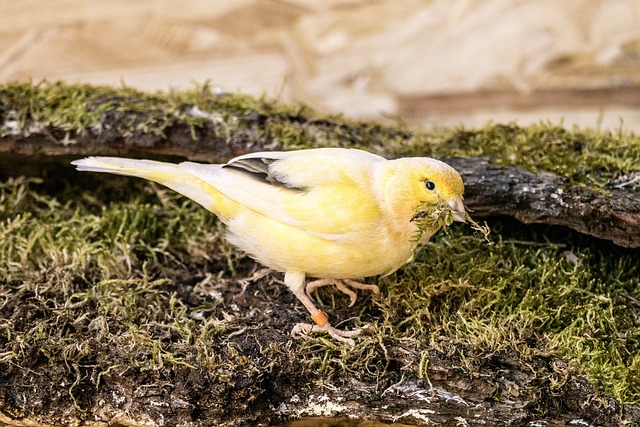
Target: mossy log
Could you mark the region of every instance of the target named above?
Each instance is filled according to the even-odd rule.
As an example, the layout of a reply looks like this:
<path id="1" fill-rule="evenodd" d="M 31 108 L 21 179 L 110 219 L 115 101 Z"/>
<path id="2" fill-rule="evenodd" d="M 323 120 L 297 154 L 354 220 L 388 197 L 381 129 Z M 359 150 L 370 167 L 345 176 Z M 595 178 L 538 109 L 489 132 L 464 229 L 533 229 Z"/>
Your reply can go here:
<path id="1" fill-rule="evenodd" d="M 23 175 L 44 177 L 44 185 L 14 179 L 0 189 L 0 423 L 19 425 L 184 425 L 277 425 L 310 416 L 309 425 L 359 425 L 348 420 L 328 421 L 332 417 L 423 425 L 632 425 L 640 423 L 640 381 L 637 376 L 640 308 L 637 261 L 639 237 L 640 144 L 635 136 L 566 131 L 555 126 L 524 127 L 497 125 L 474 131 L 456 129 L 430 132 L 318 115 L 302 106 L 289 106 L 201 89 L 181 94 L 143 94 L 135 91 L 80 86 L 15 84 L 0 88 L 0 180 Z M 274 272 L 262 275 L 255 264 L 225 244 L 220 225 L 207 212 L 160 188 L 116 177 L 77 176 L 67 162 L 83 155 L 106 155 L 220 162 L 248 151 L 318 147 L 337 146 L 367 149 L 386 156 L 423 155 L 443 158 L 462 173 L 472 217 L 488 217 L 497 244 L 490 247 L 466 228 L 451 228 L 449 236 L 436 235 L 416 261 L 392 276 L 375 279 L 383 291 L 380 297 L 361 294 L 355 306 L 348 309 L 344 296 L 325 288 L 316 296 L 334 319 L 345 321 L 347 328 L 369 323 L 374 328 L 351 348 L 319 336 L 293 339 L 288 332 L 308 315 Z M 616 244 L 585 237 L 564 228 L 524 227 L 506 216 L 527 223 L 562 225 Z M 111 204 L 100 195 L 142 194 Z"/>
<path id="2" fill-rule="evenodd" d="M 611 241 L 620 246 L 633 248 L 640 247 L 640 191 L 631 187 L 599 189 L 572 184 L 566 177 L 547 171 L 532 172 L 520 166 L 496 166 L 481 158 L 444 159 L 462 174 L 466 190 L 466 202 L 473 211 L 475 217 L 505 216 L 512 217 L 526 224 L 545 224 L 565 226 L 590 236 Z"/>
<path id="3" fill-rule="evenodd" d="M 425 146 L 425 133 L 400 126 L 386 127 L 373 123 L 350 122 L 341 118 L 321 117 L 301 106 L 278 108 L 264 101 L 248 102 L 249 98 L 220 94 L 209 112 L 193 104 L 205 96 L 199 93 L 170 103 L 163 97 L 105 89 L 74 88 L 81 96 L 63 86 L 61 91 L 44 97 L 36 107 L 20 98 L 18 90 L 0 92 L 0 150 L 4 175 L 18 174 L 26 161 L 30 168 L 60 167 L 54 160 L 91 155 L 107 155 L 137 157 L 171 156 L 206 162 L 225 162 L 234 156 L 253 151 L 335 145 L 368 149 L 387 156 L 402 155 L 438 155 L 460 171 L 466 186 L 466 203 L 477 218 L 499 215 L 513 217 L 525 223 L 561 225 L 624 247 L 640 247 L 640 159 L 634 159 L 640 152 L 640 140 L 630 135 L 631 153 L 622 144 L 617 149 L 632 162 L 630 170 L 607 170 L 605 185 L 595 176 L 610 165 L 577 165 L 571 171 L 573 156 L 583 156 L 583 142 L 557 128 L 531 135 L 529 144 L 538 145 L 537 151 L 529 146 L 519 156 L 531 156 L 537 172 L 518 164 L 508 164 L 498 156 L 473 156 L 468 153 L 482 152 L 482 145 L 496 144 L 490 138 L 501 140 L 503 150 L 518 144 L 527 131 L 513 126 L 495 126 L 492 130 L 462 131 L 439 137 L 445 142 Z M 555 145 L 565 144 L 566 167 L 562 174 L 554 173 L 555 164 L 546 171 L 544 161 L 534 158 L 544 156 L 545 145 L 541 139 L 556 139 Z M 464 158 L 449 158 L 451 153 L 462 154 Z M 583 175 L 592 173 L 584 167 L 595 169 L 592 177 Z M 611 156 L 604 150 L 601 157 Z M 23 96 L 34 96 L 32 91 Z M 477 146 L 469 145 L 471 139 Z"/>

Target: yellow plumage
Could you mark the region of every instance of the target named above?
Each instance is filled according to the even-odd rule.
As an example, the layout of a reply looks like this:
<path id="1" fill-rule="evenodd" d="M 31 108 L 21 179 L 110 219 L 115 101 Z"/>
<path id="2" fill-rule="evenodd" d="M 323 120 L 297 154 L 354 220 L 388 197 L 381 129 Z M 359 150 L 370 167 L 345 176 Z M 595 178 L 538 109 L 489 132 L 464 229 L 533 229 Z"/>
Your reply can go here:
<path id="1" fill-rule="evenodd" d="M 112 173 L 146 178 L 164 185 L 192 199 L 215 214 L 227 225 L 229 241 L 266 266 L 285 273 L 285 283 L 307 308 L 318 325 L 302 325 L 302 330 L 320 329 L 343 341 L 350 341 L 349 337 L 357 332 L 334 329 L 305 292 L 306 276 L 333 280 L 317 282 L 321 285 L 332 283 L 355 298 L 355 293 L 345 289 L 345 285 L 378 290 L 375 286 L 336 279 L 352 279 L 390 273 L 409 261 L 416 246 L 415 238 L 418 228 L 415 219 L 425 207 L 446 206 L 451 219 L 464 221 L 466 217 L 462 201 L 463 185 L 460 175 L 452 168 L 437 160 L 426 158 L 405 158 L 390 160 L 360 150 L 331 148 L 286 152 L 254 153 L 238 157 L 223 165 L 210 165 L 187 162 L 177 164 L 106 157 L 92 157 L 72 162 L 80 170 Z M 433 218 L 434 226 L 423 232 L 419 241 L 423 243 L 440 227 L 440 218 Z"/>

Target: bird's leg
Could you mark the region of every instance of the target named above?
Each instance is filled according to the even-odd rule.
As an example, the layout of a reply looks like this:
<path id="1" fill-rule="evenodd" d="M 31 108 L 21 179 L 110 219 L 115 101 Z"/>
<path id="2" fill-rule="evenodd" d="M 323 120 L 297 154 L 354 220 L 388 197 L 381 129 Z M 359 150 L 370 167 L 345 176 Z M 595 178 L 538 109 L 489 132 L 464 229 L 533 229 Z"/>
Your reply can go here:
<path id="1" fill-rule="evenodd" d="M 356 336 L 362 332 L 358 329 L 351 331 L 344 331 L 331 326 L 326 315 L 316 307 L 305 291 L 305 273 L 287 272 L 285 275 L 285 283 L 308 310 L 315 324 L 301 323 L 295 325 L 291 333 L 293 335 L 310 332 L 323 331 L 327 333 L 333 338 L 339 341 L 347 343 L 353 347 L 355 344 L 351 337 Z"/>
<path id="2" fill-rule="evenodd" d="M 312 292 L 321 287 L 329 285 L 335 285 L 337 289 L 349 296 L 350 300 L 349 307 L 353 306 L 357 299 L 357 294 L 346 286 L 348 286 L 356 289 L 367 290 L 371 291 L 375 294 L 379 294 L 379 287 L 376 285 L 365 284 L 351 279 L 320 279 L 307 283 L 305 290 L 307 296 L 311 298 Z"/>

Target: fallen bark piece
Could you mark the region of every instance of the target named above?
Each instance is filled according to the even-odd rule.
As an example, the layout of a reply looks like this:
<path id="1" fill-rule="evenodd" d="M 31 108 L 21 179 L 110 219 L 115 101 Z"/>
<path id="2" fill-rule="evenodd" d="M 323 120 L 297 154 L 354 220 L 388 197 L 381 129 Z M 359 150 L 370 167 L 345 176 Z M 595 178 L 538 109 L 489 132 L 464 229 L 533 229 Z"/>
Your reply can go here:
<path id="1" fill-rule="evenodd" d="M 620 246 L 633 248 L 640 247 L 640 193 L 622 188 L 595 189 L 573 184 L 566 178 L 551 172 L 541 171 L 535 173 L 518 166 L 493 166 L 486 160 L 476 158 L 454 158 L 445 160 L 460 172 L 465 183 L 465 202 L 471 208 L 473 217 L 506 216 L 513 217 L 527 224 L 545 224 L 566 226 L 582 233 L 612 242 Z"/>

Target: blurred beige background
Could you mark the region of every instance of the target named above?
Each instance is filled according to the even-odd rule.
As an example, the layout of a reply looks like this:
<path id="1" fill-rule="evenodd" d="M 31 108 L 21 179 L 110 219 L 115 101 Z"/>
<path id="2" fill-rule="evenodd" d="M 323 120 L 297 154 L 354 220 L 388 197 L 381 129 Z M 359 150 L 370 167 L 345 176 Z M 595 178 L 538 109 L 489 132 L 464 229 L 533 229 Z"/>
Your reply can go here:
<path id="1" fill-rule="evenodd" d="M 0 0 L 0 82 L 30 78 L 131 86 L 146 90 L 190 87 L 206 81 L 225 90 L 305 102 L 324 112 L 340 112 L 355 118 L 404 121 L 428 127 L 513 121 L 523 124 L 544 120 L 615 130 L 621 128 L 640 131 L 640 0 L 271 0 L 84 0 Z"/>

